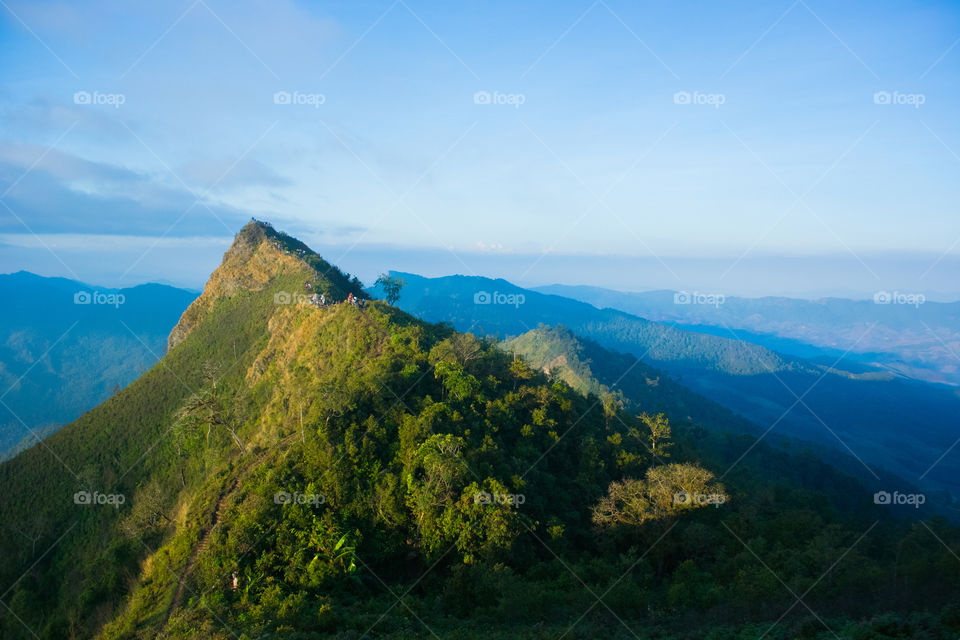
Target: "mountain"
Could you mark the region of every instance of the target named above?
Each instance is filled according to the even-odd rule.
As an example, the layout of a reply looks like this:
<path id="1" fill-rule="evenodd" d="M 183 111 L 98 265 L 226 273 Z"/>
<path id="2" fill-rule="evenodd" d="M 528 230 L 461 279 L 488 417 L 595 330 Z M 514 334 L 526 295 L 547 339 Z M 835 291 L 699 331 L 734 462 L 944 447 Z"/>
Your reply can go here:
<path id="1" fill-rule="evenodd" d="M 562 325 L 608 349 L 630 354 L 672 376 L 690 388 L 750 420 L 764 431 L 800 438 L 843 450 L 869 475 L 879 475 L 878 466 L 929 489 L 960 495 L 960 451 L 956 447 L 955 416 L 960 414 L 960 396 L 957 389 L 908 380 L 838 357 L 826 363 L 779 354 L 748 342 L 695 332 L 579 301 L 520 288 L 504 280 L 462 276 L 427 278 L 407 273 L 392 274 L 407 281 L 398 305 L 413 315 L 434 322 L 449 322 L 455 329 L 502 337 L 520 335 L 540 325 Z"/>
<path id="2" fill-rule="evenodd" d="M 577 333 L 605 335 L 609 346 L 619 344 L 643 350 L 642 360 L 658 363 L 668 363 L 675 368 L 690 367 L 713 370 L 733 375 L 752 375 L 789 370 L 796 365 L 774 352 L 732 339 L 694 333 L 611 309 L 599 310 L 589 304 L 558 296 L 542 294 L 516 286 L 505 280 L 470 276 L 427 278 L 408 273 L 390 272 L 406 281 L 400 304 L 402 308 L 436 322 L 449 322 L 460 330 L 496 334 L 518 334 L 534 328 L 539 324 L 565 324 Z"/>
<path id="3" fill-rule="evenodd" d="M 709 424 L 713 430 L 723 429 L 736 433 L 760 434 L 759 428 L 725 408 L 678 383 L 665 372 L 654 368 L 633 356 L 604 348 L 594 341 L 578 336 L 564 326 L 551 327 L 541 326 L 519 336 L 497 343 L 497 347 L 513 355 L 521 357 L 532 367 L 561 380 L 582 394 L 606 398 L 612 395 L 615 403 L 627 403 L 632 412 L 653 414 L 666 413 L 674 420 L 684 420 L 692 423 Z"/>
<path id="4" fill-rule="evenodd" d="M 696 331 L 729 337 L 732 330 L 741 338 L 778 351 L 807 358 L 819 357 L 835 359 L 849 349 L 852 358 L 906 376 L 930 382 L 960 385 L 960 302 L 943 303 L 926 300 L 923 295 L 888 291 L 878 292 L 874 300 L 851 300 L 836 298 L 805 300 L 780 297 L 745 298 L 730 296 L 717 305 L 695 303 L 702 297 L 694 292 L 656 291 L 628 293 L 594 287 L 551 285 L 534 289 L 539 292 L 563 296 L 586 302 L 599 308 L 613 308 L 653 320 L 678 324 Z"/>
<path id="5" fill-rule="evenodd" d="M 593 341 L 576 335 L 564 326 L 550 327 L 542 326 L 496 345 L 514 356 L 520 356 L 533 367 L 549 373 L 582 393 L 595 395 L 605 403 L 615 403 L 629 412 L 650 414 L 665 413 L 675 422 L 685 423 L 699 430 L 700 437 L 706 437 L 705 426 L 709 425 L 709 433 L 715 437 L 719 434 L 740 436 L 746 450 L 759 438 L 768 444 L 787 450 L 801 451 L 827 461 L 857 478 L 859 482 L 873 490 L 880 490 L 889 485 L 904 485 L 905 481 L 878 468 L 879 478 L 866 471 L 849 453 L 773 433 L 765 433 L 757 426 L 715 402 L 678 383 L 663 371 L 654 368 L 630 355 L 606 349 Z M 928 495 L 930 509 L 956 519 L 958 514 L 949 497 L 939 502 L 937 495 Z M 700 448 L 700 453 L 705 456 L 710 450 L 724 448 L 714 445 Z"/>
<path id="6" fill-rule="evenodd" d="M 369 301 L 354 280 L 266 223 L 252 221 L 238 235 L 204 290 L 171 333 L 169 353 L 140 378 L 45 441 L 0 464 L 0 584 L 11 585 L 1 596 L 0 638 L 118 638 L 477 638 L 634 637 L 640 632 L 666 638 L 773 637 L 945 637 L 960 631 L 956 561 L 960 530 L 940 518 L 928 518 L 915 491 L 892 484 L 889 508 L 853 478 L 805 452 L 783 451 L 712 425 L 713 418 L 672 382 L 635 401 L 671 414 L 646 413 L 613 397 L 604 365 L 583 369 L 594 347 L 566 343 L 567 365 L 580 376 L 580 391 L 509 351 L 538 349 L 536 335 L 508 346 L 421 321 L 381 301 Z M 329 305 L 313 305 L 307 294 L 324 293 Z M 572 336 L 555 333 L 540 336 L 557 344 Z"/>
<path id="7" fill-rule="evenodd" d="M 165 285 L 148 284 L 126 289 L 109 289 L 61 278 L 48 278 L 22 272 L 0 275 L 0 296 L 5 301 L 0 310 L 0 397 L 3 415 L 0 419 L 0 459 L 34 443 L 103 401 L 118 389 L 126 386 L 159 360 L 165 351 L 167 333 L 197 294 Z"/>

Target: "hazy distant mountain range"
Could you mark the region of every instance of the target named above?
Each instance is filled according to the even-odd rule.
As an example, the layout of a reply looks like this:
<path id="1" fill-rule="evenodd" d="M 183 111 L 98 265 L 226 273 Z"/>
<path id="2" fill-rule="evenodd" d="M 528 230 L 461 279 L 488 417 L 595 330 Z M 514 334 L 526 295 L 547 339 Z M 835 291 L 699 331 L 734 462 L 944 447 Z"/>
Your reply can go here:
<path id="1" fill-rule="evenodd" d="M 550 285 L 533 289 L 540 292 L 573 298 L 601 308 L 609 307 L 654 320 L 676 324 L 693 330 L 728 337 L 736 336 L 781 352 L 808 358 L 836 358 L 848 351 L 856 360 L 905 376 L 933 382 L 960 385 L 960 302 L 944 303 L 927 301 L 922 294 L 896 291 L 879 291 L 873 300 L 852 300 L 837 298 L 807 300 L 779 297 L 746 298 L 717 296 L 693 291 L 655 291 L 628 293 L 601 288 L 584 286 Z"/>
<path id="2" fill-rule="evenodd" d="M 106 289 L 62 278 L 46 278 L 23 271 L 0 276 L 0 404 L 0 458 L 49 434 L 109 397 L 115 389 L 124 387 L 153 365 L 165 353 L 167 335 L 197 293 L 164 285 L 148 284 L 125 289 Z"/>

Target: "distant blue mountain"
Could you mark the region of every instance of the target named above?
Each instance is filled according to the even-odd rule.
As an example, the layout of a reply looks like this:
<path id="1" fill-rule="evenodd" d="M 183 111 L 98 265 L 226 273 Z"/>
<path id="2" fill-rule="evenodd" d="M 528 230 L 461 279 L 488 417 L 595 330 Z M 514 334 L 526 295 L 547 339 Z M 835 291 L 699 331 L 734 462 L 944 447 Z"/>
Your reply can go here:
<path id="1" fill-rule="evenodd" d="M 607 346 L 630 352 L 639 347 L 641 357 L 646 360 L 720 371 L 734 375 L 753 375 L 786 370 L 795 365 L 775 352 L 728 337 L 711 336 L 684 330 L 664 323 L 654 322 L 614 309 L 599 310 L 592 305 L 556 295 L 549 295 L 521 288 L 505 280 L 457 275 L 430 279 L 412 274 L 391 272 L 407 281 L 400 303 L 402 308 L 430 320 L 451 322 L 459 330 L 506 335 L 517 335 L 535 328 L 538 323 L 565 324 L 582 335 L 603 334 Z"/>
<path id="2" fill-rule="evenodd" d="M 164 285 L 147 284 L 125 289 L 109 289 L 62 278 L 49 278 L 22 271 L 0 276 L 0 400 L 0 459 L 51 433 L 109 397 L 115 389 L 125 387 L 165 354 L 167 336 L 183 312 L 199 293 Z"/>
<path id="3" fill-rule="evenodd" d="M 679 326 L 649 320 L 625 312 L 522 288 L 503 280 L 463 276 L 428 278 L 406 273 L 392 273 L 407 280 L 398 304 L 402 309 L 429 321 L 450 323 L 458 330 L 503 337 L 518 336 L 540 325 L 562 325 L 604 347 L 632 355 L 668 373 L 688 387 L 747 418 L 764 430 L 833 446 L 863 462 L 850 473 L 871 475 L 876 464 L 912 482 L 960 495 L 960 447 L 953 447 L 957 437 L 956 420 L 960 413 L 960 396 L 957 389 L 905 379 L 891 372 L 837 357 L 827 362 L 780 354 L 749 342 L 687 330 Z"/>
<path id="4" fill-rule="evenodd" d="M 874 300 L 853 300 L 834 298 L 807 300 L 778 297 L 747 298 L 727 296 L 720 305 L 697 304 L 696 292 L 655 291 L 628 293 L 590 286 L 550 285 L 533 289 L 539 292 L 568 297 L 602 308 L 612 308 L 653 320 L 677 324 L 697 331 L 730 337 L 734 331 L 740 337 L 781 352 L 808 358 L 837 358 L 848 350 L 856 360 L 903 375 L 932 382 L 960 384 L 960 302 L 943 303 L 924 300 L 922 294 L 880 290 Z"/>

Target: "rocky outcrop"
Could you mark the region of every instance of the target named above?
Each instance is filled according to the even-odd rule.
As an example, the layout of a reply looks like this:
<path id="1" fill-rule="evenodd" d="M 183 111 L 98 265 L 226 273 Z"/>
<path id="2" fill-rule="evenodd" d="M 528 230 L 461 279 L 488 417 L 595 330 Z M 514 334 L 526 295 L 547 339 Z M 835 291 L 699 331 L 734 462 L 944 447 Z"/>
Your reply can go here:
<path id="1" fill-rule="evenodd" d="M 168 351 L 179 345 L 196 325 L 200 322 L 219 300 L 230 298 L 244 291 L 258 291 L 264 289 L 275 277 L 294 271 L 312 272 L 309 266 L 294 254 L 281 250 L 270 239 L 275 233 L 269 225 L 252 220 L 238 233 L 229 249 L 224 255 L 221 265 L 211 275 L 201 296 L 189 306 L 171 332 L 168 339 Z"/>

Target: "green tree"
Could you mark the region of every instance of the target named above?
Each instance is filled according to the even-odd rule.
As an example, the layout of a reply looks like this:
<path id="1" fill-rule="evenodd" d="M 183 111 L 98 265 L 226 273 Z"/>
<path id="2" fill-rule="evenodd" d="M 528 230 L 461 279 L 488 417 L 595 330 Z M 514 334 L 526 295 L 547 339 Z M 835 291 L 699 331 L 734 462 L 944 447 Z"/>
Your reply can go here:
<path id="1" fill-rule="evenodd" d="M 384 292 L 386 301 L 393 306 L 399 299 L 401 289 L 406 285 L 406 281 L 401 278 L 396 278 L 386 274 L 380 274 L 374 285 L 381 287 Z"/>
<path id="2" fill-rule="evenodd" d="M 654 458 L 654 462 L 670 456 L 668 450 L 673 444 L 671 440 L 671 429 L 668 420 L 664 414 L 661 413 L 651 416 L 645 413 L 640 416 L 642 421 L 650 430 L 649 438 L 650 446 L 650 453 Z"/>
<path id="3" fill-rule="evenodd" d="M 452 509 L 461 495 L 468 471 L 463 455 L 465 444 L 464 439 L 447 434 L 436 434 L 430 436 L 419 448 L 406 476 L 407 488 L 407 503 L 425 547 L 430 550 L 435 550 L 447 541 L 443 528 L 444 512 Z"/>

